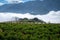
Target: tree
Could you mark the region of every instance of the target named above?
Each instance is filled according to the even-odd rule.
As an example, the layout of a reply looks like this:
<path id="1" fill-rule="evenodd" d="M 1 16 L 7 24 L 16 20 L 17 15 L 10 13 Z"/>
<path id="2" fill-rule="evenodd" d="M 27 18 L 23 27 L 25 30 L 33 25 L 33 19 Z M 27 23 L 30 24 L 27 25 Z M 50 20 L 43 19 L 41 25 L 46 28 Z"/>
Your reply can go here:
<path id="1" fill-rule="evenodd" d="M 39 19 L 38 18 L 34 18 L 33 21 L 39 21 Z"/>
<path id="2" fill-rule="evenodd" d="M 23 20 L 28 20 L 28 18 L 24 18 Z"/>

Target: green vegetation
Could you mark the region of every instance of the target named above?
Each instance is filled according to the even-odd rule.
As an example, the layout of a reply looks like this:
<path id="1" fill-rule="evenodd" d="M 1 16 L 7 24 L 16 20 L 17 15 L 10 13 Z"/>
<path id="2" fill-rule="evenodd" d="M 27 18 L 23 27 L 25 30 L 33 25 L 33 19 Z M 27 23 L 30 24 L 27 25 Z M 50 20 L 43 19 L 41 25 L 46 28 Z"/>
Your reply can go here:
<path id="1" fill-rule="evenodd" d="M 44 21 L 37 18 L 30 19 L 26 18 L 21 18 L 15 17 L 15 22 L 28 22 L 32 23 L 30 22 L 42 23 L 47 23 L 45 22 Z"/>
<path id="2" fill-rule="evenodd" d="M 0 23 L 0 40 L 60 40 L 60 24 L 34 24 L 33 22 L 33 24 L 21 23 L 23 24 L 19 23 Z"/>

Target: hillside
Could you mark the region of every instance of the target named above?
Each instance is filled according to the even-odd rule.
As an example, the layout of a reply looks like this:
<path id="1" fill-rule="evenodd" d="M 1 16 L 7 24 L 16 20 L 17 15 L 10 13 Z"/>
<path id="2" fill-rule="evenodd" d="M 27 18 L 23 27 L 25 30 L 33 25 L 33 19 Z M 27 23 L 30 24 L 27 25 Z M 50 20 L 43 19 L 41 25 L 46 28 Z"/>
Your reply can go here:
<path id="1" fill-rule="evenodd" d="M 14 23 L 0 23 L 0 40 L 60 40 L 60 24 L 30 24 L 24 23 L 22 24 L 18 23 L 20 24 Z"/>

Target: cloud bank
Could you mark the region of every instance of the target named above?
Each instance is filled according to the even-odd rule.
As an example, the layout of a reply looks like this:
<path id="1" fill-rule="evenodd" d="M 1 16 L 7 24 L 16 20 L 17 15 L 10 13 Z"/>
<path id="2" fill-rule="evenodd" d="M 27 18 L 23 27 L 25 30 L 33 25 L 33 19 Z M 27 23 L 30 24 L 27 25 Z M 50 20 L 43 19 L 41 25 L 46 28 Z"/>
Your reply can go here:
<path id="1" fill-rule="evenodd" d="M 9 3 L 23 3 L 29 1 L 35 1 L 33 0 L 4 0 L 7 1 Z"/>
<path id="2" fill-rule="evenodd" d="M 4 0 L 1 2 L 0 3 L 5 3 L 5 4 L 13 4 L 13 3 L 24 3 L 24 2 L 28 2 L 28 1 L 36 1 L 36 0 Z M 44 1 L 44 0 L 39 0 L 39 1 Z M 38 0 L 37 0 L 38 1 Z"/>
<path id="3" fill-rule="evenodd" d="M 9 21 L 14 20 L 14 17 L 24 18 L 28 18 L 31 19 L 36 17 L 40 19 L 45 21 L 46 22 L 56 23 L 60 23 L 60 11 L 51 11 L 47 14 L 43 15 L 32 15 L 29 13 L 24 14 L 18 13 L 0 13 L 0 22 Z"/>
<path id="4" fill-rule="evenodd" d="M 9 3 L 20 3 L 24 1 L 20 0 L 4 0 L 7 1 Z"/>
<path id="5" fill-rule="evenodd" d="M 0 2 L 0 6 L 4 5 L 5 4 Z"/>

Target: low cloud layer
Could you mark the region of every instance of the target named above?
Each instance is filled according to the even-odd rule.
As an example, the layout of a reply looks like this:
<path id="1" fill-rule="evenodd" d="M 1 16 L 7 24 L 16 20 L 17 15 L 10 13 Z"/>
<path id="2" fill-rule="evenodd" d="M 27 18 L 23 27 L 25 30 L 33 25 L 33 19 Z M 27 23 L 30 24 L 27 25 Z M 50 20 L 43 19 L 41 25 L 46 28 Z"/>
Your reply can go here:
<path id="1" fill-rule="evenodd" d="M 19 3 L 24 1 L 21 0 L 4 0 L 7 1 L 9 3 Z"/>
<path id="2" fill-rule="evenodd" d="M 0 6 L 4 5 L 4 3 L 0 3 Z"/>
<path id="3" fill-rule="evenodd" d="M 35 1 L 33 0 L 4 0 L 7 1 L 9 3 L 20 3 L 30 1 Z"/>
<path id="4" fill-rule="evenodd" d="M 0 3 L 5 3 L 5 4 L 13 4 L 13 3 L 24 3 L 24 2 L 28 2 L 28 1 L 36 1 L 36 0 L 2 0 L 2 1 L 0 1 Z M 39 0 L 39 1 L 44 1 L 44 0 Z M 37 0 L 38 1 L 38 0 Z"/>
<path id="5" fill-rule="evenodd" d="M 36 17 L 40 19 L 45 21 L 46 22 L 56 23 L 60 23 L 60 11 L 51 11 L 47 14 L 43 15 L 32 15 L 29 13 L 24 14 L 16 13 L 0 13 L 0 22 L 9 21 L 14 20 L 14 17 L 25 18 L 27 18 L 31 19 Z"/>

